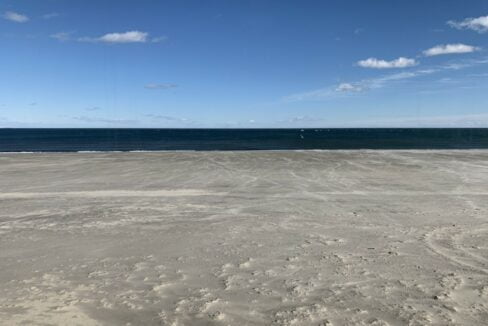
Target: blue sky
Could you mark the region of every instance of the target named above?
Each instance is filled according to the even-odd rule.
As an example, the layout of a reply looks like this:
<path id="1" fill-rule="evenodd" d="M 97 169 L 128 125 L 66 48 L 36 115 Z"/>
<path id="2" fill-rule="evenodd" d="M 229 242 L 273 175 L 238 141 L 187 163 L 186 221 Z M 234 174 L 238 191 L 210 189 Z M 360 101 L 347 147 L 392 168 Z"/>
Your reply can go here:
<path id="1" fill-rule="evenodd" d="M 0 2 L 0 127 L 340 127 L 488 127 L 488 2 L 484 0 L 408 0 L 361 0 L 299 1 L 273 0 L 226 1 L 86 0 L 12 0 Z"/>

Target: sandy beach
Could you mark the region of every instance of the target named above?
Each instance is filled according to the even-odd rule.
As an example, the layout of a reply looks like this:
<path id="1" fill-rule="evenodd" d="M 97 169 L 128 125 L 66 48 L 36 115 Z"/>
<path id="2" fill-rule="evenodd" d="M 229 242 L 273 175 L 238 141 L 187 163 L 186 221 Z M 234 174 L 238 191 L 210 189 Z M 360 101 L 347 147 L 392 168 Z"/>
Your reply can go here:
<path id="1" fill-rule="evenodd" d="M 488 151 L 321 151 L 22 154 L 0 154 L 0 325 L 376 325 L 488 325 Z"/>

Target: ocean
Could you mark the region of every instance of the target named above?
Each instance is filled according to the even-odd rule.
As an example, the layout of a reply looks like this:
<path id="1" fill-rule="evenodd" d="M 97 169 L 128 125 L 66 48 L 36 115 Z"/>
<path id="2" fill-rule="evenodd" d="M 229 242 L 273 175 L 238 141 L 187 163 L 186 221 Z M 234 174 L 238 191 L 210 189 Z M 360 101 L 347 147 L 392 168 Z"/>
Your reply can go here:
<path id="1" fill-rule="evenodd" d="M 0 129 L 0 152 L 69 152 L 92 151 L 124 151 L 205 150 L 281 150 L 388 149 L 488 149 L 488 128 L 442 128 L 428 129 L 423 128 L 339 129 L 111 129 L 8 129 Z"/>

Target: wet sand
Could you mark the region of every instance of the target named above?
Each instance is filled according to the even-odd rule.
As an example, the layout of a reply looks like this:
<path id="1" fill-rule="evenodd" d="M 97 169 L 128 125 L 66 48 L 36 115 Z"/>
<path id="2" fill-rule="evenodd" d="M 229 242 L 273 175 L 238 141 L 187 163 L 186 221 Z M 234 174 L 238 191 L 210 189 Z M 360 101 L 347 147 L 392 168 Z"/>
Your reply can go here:
<path id="1" fill-rule="evenodd" d="M 0 154 L 0 325 L 431 325 L 483 325 L 488 323 L 488 151 L 322 151 L 27 154 Z"/>

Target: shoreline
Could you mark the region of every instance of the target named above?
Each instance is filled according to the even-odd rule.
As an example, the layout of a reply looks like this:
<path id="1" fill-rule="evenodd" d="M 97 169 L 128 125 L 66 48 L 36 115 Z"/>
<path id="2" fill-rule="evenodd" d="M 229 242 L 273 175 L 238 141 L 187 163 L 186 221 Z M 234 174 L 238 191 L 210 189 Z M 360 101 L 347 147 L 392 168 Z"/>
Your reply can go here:
<path id="1" fill-rule="evenodd" d="M 377 153 L 386 152 L 407 152 L 418 153 L 441 152 L 488 152 L 488 149 L 484 148 L 466 148 L 444 149 L 369 149 L 365 148 L 363 149 L 274 149 L 238 150 L 138 150 L 120 151 L 116 150 L 112 151 L 24 151 L 0 152 L 0 155 L 25 154 L 106 154 L 115 154 L 160 153 L 245 153 L 294 152 L 332 152 L 330 153 L 339 152 L 372 152 L 370 153 L 379 152 Z"/>

